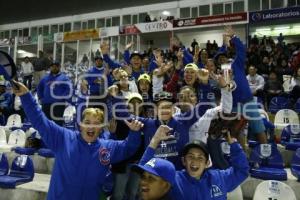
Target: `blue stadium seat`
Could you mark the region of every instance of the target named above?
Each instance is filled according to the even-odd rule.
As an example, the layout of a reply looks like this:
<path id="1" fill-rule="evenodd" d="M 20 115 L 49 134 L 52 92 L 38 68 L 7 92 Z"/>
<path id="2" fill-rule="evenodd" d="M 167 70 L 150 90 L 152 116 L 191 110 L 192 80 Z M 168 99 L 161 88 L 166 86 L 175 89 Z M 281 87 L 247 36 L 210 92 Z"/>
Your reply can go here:
<path id="1" fill-rule="evenodd" d="M 15 153 L 22 155 L 33 155 L 36 151 L 36 149 L 34 148 L 17 147 L 14 148 Z"/>
<path id="2" fill-rule="evenodd" d="M 259 143 L 258 141 L 252 140 L 248 140 L 248 144 L 249 148 L 253 148 L 257 146 Z"/>
<path id="3" fill-rule="evenodd" d="M 291 150 L 294 151 L 299 148 L 300 148 L 300 125 L 298 124 L 296 125 L 289 125 L 285 127 L 282 131 L 281 136 L 281 144 L 284 145 L 287 150 Z"/>
<path id="4" fill-rule="evenodd" d="M 55 157 L 55 156 L 52 150 L 46 148 L 42 148 L 38 150 L 38 155 L 43 156 L 41 157 L 51 158 Z"/>
<path id="5" fill-rule="evenodd" d="M 277 144 L 260 144 L 255 147 L 252 151 L 250 155 L 249 162 L 251 167 L 250 171 L 250 175 L 255 178 L 257 178 L 265 180 L 287 180 L 287 174 L 284 168 L 283 160 L 281 155 L 277 148 Z"/>
<path id="6" fill-rule="evenodd" d="M 16 186 L 17 185 L 28 182 L 32 181 L 34 176 L 34 167 L 31 158 L 25 155 L 19 155 L 21 156 L 17 156 L 14 160 L 11 167 L 10 172 L 8 175 L 0 176 L 0 187 L 5 188 L 15 188 Z"/>
<path id="7" fill-rule="evenodd" d="M 9 166 L 7 157 L 4 153 L 0 153 L 0 176 L 7 175 L 7 174 L 9 170 Z"/>
<path id="8" fill-rule="evenodd" d="M 292 173 L 298 180 L 300 183 L 300 148 L 299 148 L 296 150 L 291 162 L 291 171 Z"/>
<path id="9" fill-rule="evenodd" d="M 296 101 L 295 106 L 295 111 L 298 113 L 300 113 L 300 98 Z"/>
<path id="10" fill-rule="evenodd" d="M 269 107 L 269 112 L 271 112 L 273 114 L 277 113 L 279 110 L 284 109 L 288 109 L 289 107 L 289 102 L 287 98 L 286 97 L 282 97 L 281 96 L 277 97 L 273 97 L 270 102 Z"/>

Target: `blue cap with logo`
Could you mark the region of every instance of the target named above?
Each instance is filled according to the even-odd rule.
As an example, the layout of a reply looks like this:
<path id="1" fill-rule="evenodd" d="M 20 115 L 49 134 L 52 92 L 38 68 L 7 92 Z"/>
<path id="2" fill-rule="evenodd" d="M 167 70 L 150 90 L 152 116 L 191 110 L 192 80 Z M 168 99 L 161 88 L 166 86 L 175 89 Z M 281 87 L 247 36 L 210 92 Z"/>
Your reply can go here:
<path id="1" fill-rule="evenodd" d="M 176 171 L 174 165 L 169 161 L 164 159 L 158 158 L 152 158 L 152 159 L 148 161 L 145 165 L 134 165 L 133 168 L 141 172 L 145 171 L 149 173 L 159 177 L 168 182 L 172 185 L 171 186 L 175 184 L 175 179 Z"/>

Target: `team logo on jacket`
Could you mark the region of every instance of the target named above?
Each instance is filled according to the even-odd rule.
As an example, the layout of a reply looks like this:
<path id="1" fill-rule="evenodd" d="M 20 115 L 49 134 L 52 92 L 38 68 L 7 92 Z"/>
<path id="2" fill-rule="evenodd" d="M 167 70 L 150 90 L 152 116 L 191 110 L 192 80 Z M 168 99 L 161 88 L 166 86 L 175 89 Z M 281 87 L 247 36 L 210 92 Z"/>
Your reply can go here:
<path id="1" fill-rule="evenodd" d="M 223 193 L 220 188 L 216 185 L 212 185 L 211 192 L 211 196 L 212 198 L 222 196 L 223 194 Z"/>
<path id="2" fill-rule="evenodd" d="M 109 150 L 105 148 L 101 148 L 100 150 L 99 148 L 99 159 L 101 164 L 104 165 L 109 165 L 110 163 L 110 152 Z"/>

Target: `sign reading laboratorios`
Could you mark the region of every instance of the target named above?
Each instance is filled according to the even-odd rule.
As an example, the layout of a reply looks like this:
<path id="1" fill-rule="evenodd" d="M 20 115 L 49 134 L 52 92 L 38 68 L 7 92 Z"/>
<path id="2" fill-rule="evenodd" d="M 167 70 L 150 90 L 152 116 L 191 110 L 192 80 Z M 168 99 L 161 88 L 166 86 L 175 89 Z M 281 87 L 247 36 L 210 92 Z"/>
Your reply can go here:
<path id="1" fill-rule="evenodd" d="M 63 42 L 75 41 L 79 40 L 83 40 L 96 39 L 100 38 L 100 34 L 98 29 L 88 29 L 86 30 L 77 31 L 71 32 L 65 32 L 63 36 Z"/>
<path id="2" fill-rule="evenodd" d="M 212 24 L 226 23 L 233 22 L 247 22 L 248 16 L 246 12 L 241 12 L 243 13 L 235 13 L 223 15 L 210 16 L 194 18 L 184 19 L 178 20 L 174 20 L 173 23 L 173 27 L 175 28 L 192 26 L 196 26 Z"/>
<path id="3" fill-rule="evenodd" d="M 299 19 L 300 17 L 300 7 L 288 7 L 290 8 L 285 8 L 268 10 L 255 12 L 250 12 L 249 15 L 249 19 L 250 23 L 257 23 L 261 22 L 274 20 L 291 19 Z"/>

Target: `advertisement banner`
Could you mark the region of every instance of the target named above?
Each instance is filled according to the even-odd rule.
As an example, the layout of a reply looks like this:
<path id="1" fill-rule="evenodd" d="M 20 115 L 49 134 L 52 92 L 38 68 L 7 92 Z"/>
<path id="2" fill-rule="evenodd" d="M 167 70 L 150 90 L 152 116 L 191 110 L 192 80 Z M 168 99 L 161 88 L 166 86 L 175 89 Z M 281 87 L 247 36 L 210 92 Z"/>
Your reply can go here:
<path id="1" fill-rule="evenodd" d="M 122 34 L 128 35 L 132 34 L 136 34 L 140 33 L 139 29 L 134 25 L 127 25 L 125 26 L 120 26 L 119 29 L 119 33 Z"/>
<path id="2" fill-rule="evenodd" d="M 173 27 L 175 28 L 192 26 L 196 26 L 212 24 L 226 23 L 233 22 L 239 22 L 243 21 L 247 22 L 247 13 L 245 12 L 241 12 L 243 13 L 235 13 L 223 15 L 209 16 L 194 18 L 185 19 L 179 20 L 174 20 L 173 23 Z"/>
<path id="3" fill-rule="evenodd" d="M 114 36 L 118 36 L 119 34 L 119 27 L 115 26 L 114 27 L 110 27 L 102 28 L 99 29 L 99 35 L 101 38 Z"/>
<path id="4" fill-rule="evenodd" d="M 255 23 L 267 21 L 276 20 L 287 19 L 291 19 L 300 18 L 300 7 L 288 7 L 290 8 L 286 8 L 269 10 L 254 12 L 250 12 L 249 15 L 249 22 L 251 23 Z"/>
<path id="5" fill-rule="evenodd" d="M 173 29 L 173 24 L 171 22 L 167 21 L 159 21 L 155 22 L 147 23 L 143 23 L 135 24 L 135 25 L 140 31 L 141 33 L 158 32 L 165 31 L 169 31 Z"/>
<path id="6" fill-rule="evenodd" d="M 99 37 L 99 31 L 96 29 L 86 29 L 88 30 L 84 30 L 72 32 L 65 32 L 63 37 L 63 41 L 65 42 L 81 40 L 98 39 Z"/>

